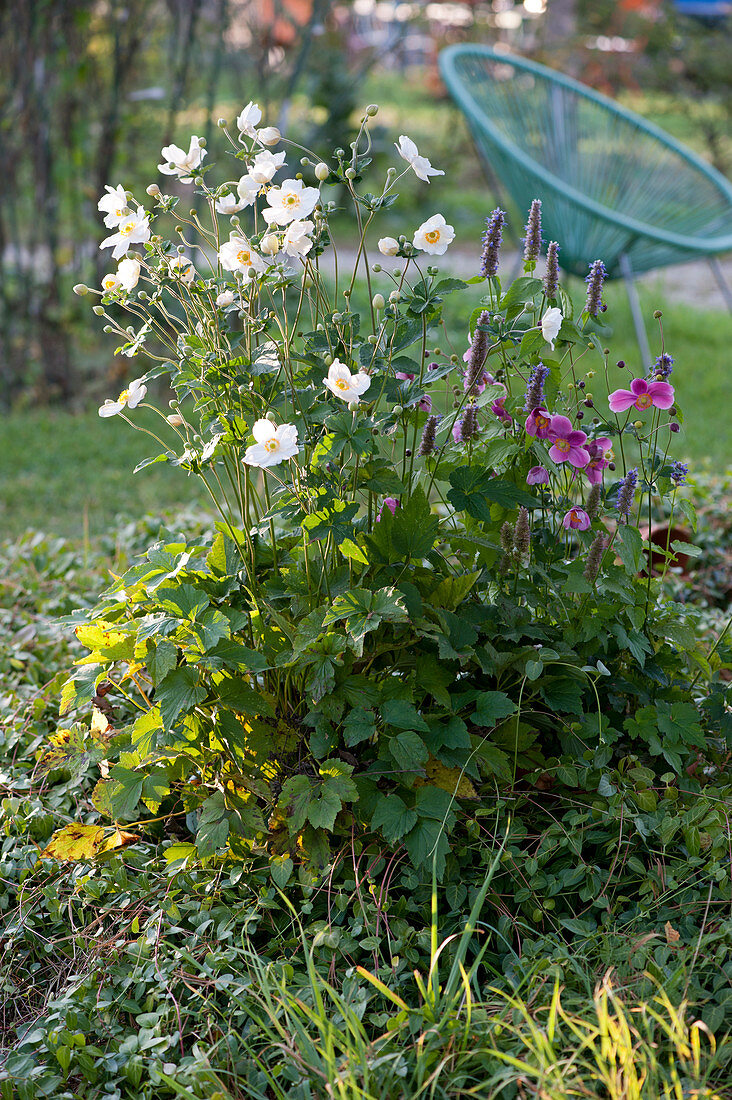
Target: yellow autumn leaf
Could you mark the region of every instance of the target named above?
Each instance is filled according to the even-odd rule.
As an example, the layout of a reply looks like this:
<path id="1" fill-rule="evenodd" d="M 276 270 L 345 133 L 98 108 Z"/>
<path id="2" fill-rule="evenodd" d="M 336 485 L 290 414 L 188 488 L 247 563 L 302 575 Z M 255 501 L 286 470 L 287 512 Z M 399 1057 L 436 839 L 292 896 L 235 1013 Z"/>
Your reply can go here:
<path id="1" fill-rule="evenodd" d="M 426 778 L 425 783 L 438 787 L 459 798 L 470 799 L 477 799 L 479 796 L 472 782 L 460 768 L 446 766 L 430 755 L 425 765 Z"/>
<path id="2" fill-rule="evenodd" d="M 102 735 L 107 733 L 111 729 L 111 725 L 107 716 L 97 707 L 93 705 L 92 714 L 92 719 L 90 728 L 90 732 L 94 735 Z"/>
<path id="3" fill-rule="evenodd" d="M 90 860 L 100 855 L 124 846 L 139 838 L 136 834 L 122 830 L 118 827 L 108 828 L 101 826 L 79 824 L 74 822 L 56 831 L 45 848 L 41 853 L 42 857 L 51 858 L 61 861 L 81 862 Z"/>

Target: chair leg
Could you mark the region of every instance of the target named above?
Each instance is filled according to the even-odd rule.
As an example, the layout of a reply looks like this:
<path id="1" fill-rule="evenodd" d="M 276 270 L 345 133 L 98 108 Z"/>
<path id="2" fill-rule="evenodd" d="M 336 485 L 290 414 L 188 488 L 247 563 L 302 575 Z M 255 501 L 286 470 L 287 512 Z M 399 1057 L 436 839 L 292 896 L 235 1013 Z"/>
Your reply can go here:
<path id="1" fill-rule="evenodd" d="M 636 287 L 631 263 L 627 254 L 622 254 L 619 258 L 619 265 L 625 284 L 637 339 L 644 367 L 648 369 L 651 364 L 651 353 Z"/>
<path id="2" fill-rule="evenodd" d="M 725 277 L 721 263 L 717 257 L 710 257 L 709 264 L 729 311 L 732 312 L 732 291 Z"/>

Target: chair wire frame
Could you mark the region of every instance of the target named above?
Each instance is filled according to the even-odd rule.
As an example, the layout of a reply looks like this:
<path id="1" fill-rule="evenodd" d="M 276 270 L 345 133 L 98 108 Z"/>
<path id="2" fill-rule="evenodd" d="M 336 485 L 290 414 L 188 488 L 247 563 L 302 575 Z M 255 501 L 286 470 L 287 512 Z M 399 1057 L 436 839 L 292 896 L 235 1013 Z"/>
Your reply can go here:
<path id="1" fill-rule="evenodd" d="M 567 272 L 584 277 L 591 262 L 602 258 L 610 278 L 624 278 L 644 361 L 648 362 L 650 353 L 634 282 L 636 274 L 702 257 L 708 259 L 730 310 L 732 297 L 717 256 L 732 249 L 732 185 L 725 177 L 657 127 L 577 81 L 537 63 L 476 44 L 448 46 L 439 56 L 440 71 L 448 89 L 464 114 L 479 155 L 490 176 L 498 178 L 518 208 L 526 209 L 534 198 L 541 199 L 544 236 L 560 243 L 560 263 Z"/>

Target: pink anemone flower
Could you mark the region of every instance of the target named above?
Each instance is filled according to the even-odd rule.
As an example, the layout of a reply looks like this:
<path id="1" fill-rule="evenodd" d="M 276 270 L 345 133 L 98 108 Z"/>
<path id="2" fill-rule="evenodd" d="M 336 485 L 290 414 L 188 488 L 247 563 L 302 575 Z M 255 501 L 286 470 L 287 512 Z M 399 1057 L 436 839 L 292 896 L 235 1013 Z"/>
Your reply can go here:
<path id="1" fill-rule="evenodd" d="M 549 451 L 549 455 L 555 462 L 560 463 L 567 461 L 576 468 L 585 468 L 590 461 L 590 455 L 587 449 L 583 446 L 587 438 L 586 433 L 578 429 L 573 429 L 571 421 L 563 415 L 553 415 L 549 432 L 549 437 L 552 441 L 552 445 Z"/>
<path id="2" fill-rule="evenodd" d="M 589 516 L 584 509 L 577 507 L 572 507 L 565 515 L 562 522 L 565 529 L 585 531 L 591 526 L 591 521 Z"/>
<path id="3" fill-rule="evenodd" d="M 414 381 L 416 375 L 413 373 L 409 373 L 401 371 L 397 371 L 395 375 L 396 378 L 403 381 Z"/>
<path id="4" fill-rule="evenodd" d="M 391 512 L 393 516 L 399 506 L 399 503 L 397 499 L 392 497 L 385 497 L 382 505 L 376 518 L 376 522 L 380 522 L 384 507 L 388 508 Z"/>
<path id="5" fill-rule="evenodd" d="M 669 383 L 661 381 L 653 381 L 649 382 L 644 379 L 633 379 L 629 390 L 619 389 L 611 393 L 608 398 L 610 410 L 614 412 L 623 412 L 633 406 L 642 411 L 652 406 L 662 409 L 669 409 L 674 403 L 674 388 Z"/>
<path id="6" fill-rule="evenodd" d="M 604 470 L 609 464 L 612 459 L 611 440 L 606 436 L 587 442 L 586 448 L 590 456 L 590 460 L 584 471 L 590 483 L 594 485 L 602 482 Z"/>
<path id="7" fill-rule="evenodd" d="M 418 403 L 418 408 L 423 411 L 430 413 L 432 408 L 432 403 L 430 395 L 423 395 L 420 399 Z"/>
<path id="8" fill-rule="evenodd" d="M 526 432 L 532 436 L 540 440 L 548 439 L 550 435 L 550 430 L 552 423 L 552 416 L 545 408 L 536 408 L 531 411 L 526 421 L 525 426 Z"/>
<path id="9" fill-rule="evenodd" d="M 528 485 L 544 485 L 549 483 L 550 477 L 548 470 L 542 466 L 536 466 L 531 468 L 528 472 L 526 480 Z"/>

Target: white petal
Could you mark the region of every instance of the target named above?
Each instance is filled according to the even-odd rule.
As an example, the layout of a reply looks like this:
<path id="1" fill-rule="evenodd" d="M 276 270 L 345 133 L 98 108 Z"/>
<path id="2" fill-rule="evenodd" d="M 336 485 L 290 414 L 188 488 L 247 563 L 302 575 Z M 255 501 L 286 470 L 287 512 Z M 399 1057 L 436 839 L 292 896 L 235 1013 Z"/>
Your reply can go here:
<path id="1" fill-rule="evenodd" d="M 267 419 L 263 418 L 256 421 L 252 429 L 252 434 L 258 444 L 264 444 L 276 436 L 277 430 L 274 424 Z"/>

